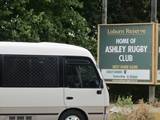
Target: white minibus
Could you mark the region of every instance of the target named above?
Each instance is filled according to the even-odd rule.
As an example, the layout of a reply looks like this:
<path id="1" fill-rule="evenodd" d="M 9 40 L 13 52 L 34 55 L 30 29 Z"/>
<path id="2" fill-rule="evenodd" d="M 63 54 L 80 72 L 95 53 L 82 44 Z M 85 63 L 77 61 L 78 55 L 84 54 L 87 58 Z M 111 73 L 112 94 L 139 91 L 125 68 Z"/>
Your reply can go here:
<path id="1" fill-rule="evenodd" d="M 107 120 L 107 109 L 109 105 L 109 96 L 108 91 L 99 70 L 93 57 L 89 51 L 81 47 L 71 45 L 56 43 L 48 43 L 44 42 L 40 43 L 13 42 L 12 42 L 0 42 L 0 120 Z"/>

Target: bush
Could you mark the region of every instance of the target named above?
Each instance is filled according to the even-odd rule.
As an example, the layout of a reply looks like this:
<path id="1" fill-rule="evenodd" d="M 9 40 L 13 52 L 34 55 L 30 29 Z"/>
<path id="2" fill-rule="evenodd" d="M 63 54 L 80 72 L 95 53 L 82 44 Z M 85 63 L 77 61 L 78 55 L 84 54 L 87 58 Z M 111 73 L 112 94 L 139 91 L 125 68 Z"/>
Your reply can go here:
<path id="1" fill-rule="evenodd" d="M 132 106 L 133 105 L 132 96 L 122 97 L 119 96 L 117 100 L 116 105 L 121 107 L 128 106 Z"/>
<path id="2" fill-rule="evenodd" d="M 149 107 L 145 104 L 144 104 L 142 100 L 141 102 L 138 106 L 137 109 L 134 110 L 127 116 L 127 120 L 153 120 L 153 116 L 151 116 L 151 114 L 149 112 Z"/>
<path id="3" fill-rule="evenodd" d="M 109 116 L 109 120 L 128 120 L 125 118 L 127 118 L 124 114 L 120 113 L 114 113 Z"/>
<path id="4" fill-rule="evenodd" d="M 133 104 L 132 99 L 132 97 L 126 97 L 128 98 L 120 97 L 119 97 L 116 104 L 118 105 L 118 107 L 114 107 L 119 110 L 111 112 L 110 111 L 109 120 L 154 120 L 154 118 L 150 112 L 149 109 L 149 105 L 145 104 L 144 104 L 143 100 L 140 100 L 138 105 L 137 105 L 132 106 Z M 132 107 L 130 107 L 131 105 Z"/>

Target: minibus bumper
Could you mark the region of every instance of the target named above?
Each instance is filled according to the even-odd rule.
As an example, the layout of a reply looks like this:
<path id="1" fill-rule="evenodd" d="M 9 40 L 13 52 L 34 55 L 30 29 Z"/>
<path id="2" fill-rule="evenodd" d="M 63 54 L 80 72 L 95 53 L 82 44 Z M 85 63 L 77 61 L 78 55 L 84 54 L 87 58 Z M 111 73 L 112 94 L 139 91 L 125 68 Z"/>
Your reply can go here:
<path id="1" fill-rule="evenodd" d="M 102 113 L 96 113 L 88 114 L 88 116 L 89 120 L 109 120 L 108 115 L 109 117 L 109 111 L 108 107 L 104 107 L 104 112 Z"/>
<path id="2" fill-rule="evenodd" d="M 104 113 L 104 117 L 103 120 L 108 120 L 109 118 L 108 119 L 109 113 L 108 107 L 105 107 Z"/>
<path id="3" fill-rule="evenodd" d="M 89 120 L 108 120 L 108 113 L 104 114 L 93 114 L 88 116 L 89 118 Z"/>

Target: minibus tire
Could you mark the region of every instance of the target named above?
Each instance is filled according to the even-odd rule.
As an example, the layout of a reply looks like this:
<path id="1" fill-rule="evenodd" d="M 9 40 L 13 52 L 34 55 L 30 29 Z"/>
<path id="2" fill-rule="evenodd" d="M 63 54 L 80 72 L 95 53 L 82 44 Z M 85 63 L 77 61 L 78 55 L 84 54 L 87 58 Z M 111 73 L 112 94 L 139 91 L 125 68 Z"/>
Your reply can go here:
<path id="1" fill-rule="evenodd" d="M 77 120 L 87 120 L 85 116 L 81 111 L 75 110 L 67 110 L 69 111 L 65 111 L 64 114 L 63 112 L 59 119 L 60 120 L 71 120 L 73 119 L 69 119 L 73 117 L 73 118 L 77 118 Z"/>

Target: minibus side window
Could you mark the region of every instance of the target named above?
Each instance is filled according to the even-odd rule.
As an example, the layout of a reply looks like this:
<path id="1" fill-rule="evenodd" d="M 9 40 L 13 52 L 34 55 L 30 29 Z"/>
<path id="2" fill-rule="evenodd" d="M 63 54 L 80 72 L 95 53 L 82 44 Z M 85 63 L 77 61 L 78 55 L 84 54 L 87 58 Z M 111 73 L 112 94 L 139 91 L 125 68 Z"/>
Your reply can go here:
<path id="1" fill-rule="evenodd" d="M 80 57 L 78 58 L 75 57 L 67 59 L 65 61 L 65 70 L 64 74 L 65 72 L 64 79 L 64 85 L 65 87 L 76 88 L 99 88 L 100 86 L 100 78 L 94 65 L 88 58 L 80 58 Z"/>
<path id="2" fill-rule="evenodd" d="M 29 75 L 29 59 L 27 57 L 23 57 L 6 55 L 4 56 L 3 57 L 3 73 L 2 77 L 1 87 L 18 87 L 22 86 L 20 87 L 26 86 L 26 82 L 28 86 L 29 82 L 30 84 Z M 28 83 L 27 81 L 28 79 Z"/>
<path id="3" fill-rule="evenodd" d="M 5 55 L 3 59 L 3 75 L 0 86 L 3 87 L 58 87 L 59 85 L 59 74 L 58 57 L 54 56 L 42 56 L 20 55 Z"/>

